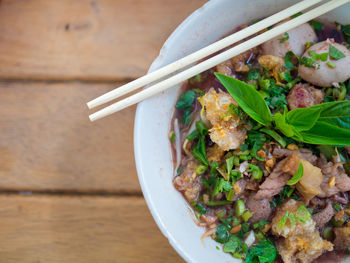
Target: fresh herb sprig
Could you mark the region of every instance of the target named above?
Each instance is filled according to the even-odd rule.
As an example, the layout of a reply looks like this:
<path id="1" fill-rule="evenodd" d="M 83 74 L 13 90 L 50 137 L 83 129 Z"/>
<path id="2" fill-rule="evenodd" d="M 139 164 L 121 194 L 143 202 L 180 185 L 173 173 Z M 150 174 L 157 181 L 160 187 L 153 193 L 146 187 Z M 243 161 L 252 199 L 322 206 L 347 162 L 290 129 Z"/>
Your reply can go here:
<path id="1" fill-rule="evenodd" d="M 244 82 L 222 74 L 216 73 L 214 74 L 237 102 L 242 109 L 253 119 L 264 126 L 278 130 L 288 137 L 303 142 L 311 144 L 330 145 L 339 145 L 350 146 L 350 101 L 341 101 L 324 103 L 307 108 L 300 108 L 289 111 L 285 108 L 284 114 L 278 113 L 273 115 L 265 101 L 259 93 L 251 86 Z"/>

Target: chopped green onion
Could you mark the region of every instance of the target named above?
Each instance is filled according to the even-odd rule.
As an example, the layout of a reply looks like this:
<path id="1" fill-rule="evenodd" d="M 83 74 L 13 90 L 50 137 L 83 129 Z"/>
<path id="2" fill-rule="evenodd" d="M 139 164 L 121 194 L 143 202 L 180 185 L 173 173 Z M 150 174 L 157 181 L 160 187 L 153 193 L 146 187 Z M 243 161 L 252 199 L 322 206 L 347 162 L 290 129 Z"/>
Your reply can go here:
<path id="1" fill-rule="evenodd" d="M 187 137 L 187 138 L 189 141 L 193 141 L 195 139 L 199 136 L 199 132 L 196 130 L 192 131 Z"/>
<path id="2" fill-rule="evenodd" d="M 312 218 L 310 213 L 306 207 L 305 205 L 300 205 L 302 206 L 299 206 L 296 212 L 296 217 L 300 222 L 305 223 L 311 219 Z"/>
<path id="3" fill-rule="evenodd" d="M 332 45 L 330 43 L 329 48 L 329 54 L 332 59 L 337 60 L 345 57 L 344 53 L 343 53 Z"/>
<path id="4" fill-rule="evenodd" d="M 252 212 L 249 210 L 245 211 L 242 215 L 242 219 L 246 222 L 253 216 Z"/>
<path id="5" fill-rule="evenodd" d="M 333 206 L 336 211 L 338 211 L 342 210 L 342 207 L 338 204 L 336 204 Z"/>
<path id="6" fill-rule="evenodd" d="M 315 42 L 306 42 L 305 45 L 305 50 L 312 46 L 314 43 Z"/>
<path id="7" fill-rule="evenodd" d="M 197 130 L 198 130 L 199 134 L 204 136 L 208 134 L 208 129 L 203 122 L 199 121 L 197 121 L 195 125 Z"/>
<path id="8" fill-rule="evenodd" d="M 249 230 L 249 223 L 243 223 L 242 226 L 241 230 L 244 232 L 248 232 Z"/>
<path id="9" fill-rule="evenodd" d="M 235 193 L 236 192 L 232 189 L 228 192 L 226 200 L 227 198 L 228 201 L 232 201 Z"/>
<path id="10" fill-rule="evenodd" d="M 238 179 L 242 177 L 242 175 L 240 171 L 231 171 L 231 176 L 235 178 L 233 179 Z"/>
<path id="11" fill-rule="evenodd" d="M 234 158 L 233 163 L 235 167 L 238 167 L 240 164 L 240 160 L 238 156 L 234 156 Z"/>
<path id="12" fill-rule="evenodd" d="M 333 239 L 333 228 L 331 227 L 325 227 L 322 234 L 323 238 L 329 241 Z"/>
<path id="13" fill-rule="evenodd" d="M 253 164 L 250 164 L 249 162 L 248 167 L 249 167 L 248 172 L 252 172 L 252 175 L 254 179 L 260 180 L 262 178 L 263 174 L 262 170 L 257 166 Z"/>
<path id="14" fill-rule="evenodd" d="M 198 89 L 193 89 L 199 96 L 203 96 L 204 94 L 204 92 L 202 90 Z"/>
<path id="15" fill-rule="evenodd" d="M 269 221 L 265 220 L 261 220 L 261 221 L 254 223 L 253 226 L 254 229 L 260 229 L 264 228 L 265 225 L 270 223 Z"/>
<path id="16" fill-rule="evenodd" d="M 172 144 L 175 140 L 175 133 L 173 132 L 171 134 L 170 141 Z"/>
<path id="17" fill-rule="evenodd" d="M 314 67 L 316 62 L 313 58 L 306 57 L 302 57 L 300 61 L 300 65 L 301 64 L 307 67 Z"/>
<path id="18" fill-rule="evenodd" d="M 288 82 L 290 82 L 292 79 L 290 72 L 286 71 L 288 72 L 281 72 L 279 75 L 281 79 L 282 80 Z"/>
<path id="19" fill-rule="evenodd" d="M 238 216 L 238 217 L 242 215 L 244 213 L 245 209 L 245 205 L 243 200 L 237 200 L 236 202 L 236 206 L 235 208 L 236 212 L 236 216 Z"/>
<path id="20" fill-rule="evenodd" d="M 303 177 L 304 173 L 304 169 L 302 164 L 300 161 L 299 166 L 299 167 L 297 171 L 293 176 L 286 184 L 289 185 L 294 185 L 299 182 L 299 180 Z"/>
<path id="21" fill-rule="evenodd" d="M 296 218 L 293 212 L 290 212 L 289 215 L 289 220 L 291 224 L 291 228 L 292 227 L 296 224 Z"/>
<path id="22" fill-rule="evenodd" d="M 247 161 L 245 160 L 250 160 L 253 158 L 251 156 L 247 155 L 241 155 L 239 156 L 240 160 Z"/>
<path id="23" fill-rule="evenodd" d="M 215 215 L 219 218 L 221 218 L 225 216 L 226 215 L 226 211 L 224 210 L 220 211 Z"/>
<path id="24" fill-rule="evenodd" d="M 196 167 L 196 173 L 197 175 L 201 175 L 205 173 L 207 171 L 208 167 L 204 165 L 200 165 Z"/>
<path id="25" fill-rule="evenodd" d="M 232 225 L 233 227 L 238 225 L 242 223 L 241 222 L 239 218 L 237 217 L 232 217 Z"/>
<path id="26" fill-rule="evenodd" d="M 278 225 L 279 228 L 283 228 L 285 225 L 289 215 L 289 211 L 287 210 L 285 214 L 282 218 L 283 219 L 279 220 Z"/>
<path id="27" fill-rule="evenodd" d="M 207 205 L 210 206 L 215 206 L 226 205 L 234 203 L 232 201 L 224 200 L 222 201 L 209 201 Z"/>
<path id="28" fill-rule="evenodd" d="M 336 68 L 335 64 L 333 62 L 329 61 L 328 63 L 327 61 L 327 64 L 329 67 L 334 69 L 335 68 Z"/>
<path id="29" fill-rule="evenodd" d="M 226 159 L 227 172 L 230 176 L 230 174 L 234 165 L 234 156 L 229 157 L 231 158 Z"/>

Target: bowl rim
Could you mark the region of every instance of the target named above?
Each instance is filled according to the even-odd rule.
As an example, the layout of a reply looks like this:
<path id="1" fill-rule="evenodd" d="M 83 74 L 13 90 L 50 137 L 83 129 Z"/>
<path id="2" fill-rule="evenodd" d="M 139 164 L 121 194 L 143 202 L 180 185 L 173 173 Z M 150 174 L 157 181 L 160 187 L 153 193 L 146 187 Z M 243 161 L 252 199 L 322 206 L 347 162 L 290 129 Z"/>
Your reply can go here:
<path id="1" fill-rule="evenodd" d="M 143 168 L 139 162 L 136 161 L 142 157 L 141 152 L 139 148 L 140 143 L 138 139 L 140 134 L 142 130 L 140 115 L 140 113 L 143 109 L 142 102 L 138 104 L 136 109 L 134 127 L 134 154 L 136 166 L 137 174 L 140 184 L 143 195 L 152 216 L 161 232 L 168 240 L 170 244 L 181 257 L 187 262 L 191 262 L 192 260 L 190 256 L 178 244 L 176 240 L 170 232 L 169 232 L 160 218 L 159 214 L 146 189 L 146 185 L 144 179 L 145 178 Z M 183 31 L 190 22 L 190 21 L 198 16 L 205 10 L 209 8 L 213 5 L 220 0 L 210 0 L 204 4 L 196 10 L 189 15 L 184 21 L 180 23 L 167 39 L 164 43 L 156 59 L 152 63 L 148 71 L 148 73 L 153 71 L 163 66 L 165 66 L 162 61 L 163 57 L 163 53 L 167 48 L 168 43 L 173 41 L 173 39 L 182 34 Z"/>

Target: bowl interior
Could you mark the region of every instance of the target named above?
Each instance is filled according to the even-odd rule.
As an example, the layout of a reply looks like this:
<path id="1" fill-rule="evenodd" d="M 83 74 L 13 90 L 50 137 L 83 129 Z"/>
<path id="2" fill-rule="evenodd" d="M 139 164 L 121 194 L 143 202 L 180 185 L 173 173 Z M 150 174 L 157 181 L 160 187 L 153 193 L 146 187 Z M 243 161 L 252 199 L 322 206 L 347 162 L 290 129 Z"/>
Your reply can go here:
<path id="1" fill-rule="evenodd" d="M 188 262 L 242 262 L 217 249 L 218 244 L 209 238 L 205 239 L 204 246 L 201 242 L 200 238 L 204 232 L 203 228 L 197 227 L 190 215 L 190 210 L 182 195 L 174 188 L 172 182 L 174 173 L 173 168 L 171 151 L 168 136 L 171 120 L 179 90 L 178 86 L 139 104 L 136 112 L 134 141 L 135 145 L 135 156 L 138 174 L 143 193 L 149 208 L 156 222 L 163 233 L 177 252 Z M 151 66 L 150 71 L 168 64 L 211 43 L 230 32 L 237 26 L 268 16 L 297 2 L 296 0 L 234 0 L 212 0 L 192 14 L 177 28 L 165 43 L 158 57 Z M 337 21 L 344 23 L 350 23 L 350 3 L 320 18 L 324 20 Z"/>

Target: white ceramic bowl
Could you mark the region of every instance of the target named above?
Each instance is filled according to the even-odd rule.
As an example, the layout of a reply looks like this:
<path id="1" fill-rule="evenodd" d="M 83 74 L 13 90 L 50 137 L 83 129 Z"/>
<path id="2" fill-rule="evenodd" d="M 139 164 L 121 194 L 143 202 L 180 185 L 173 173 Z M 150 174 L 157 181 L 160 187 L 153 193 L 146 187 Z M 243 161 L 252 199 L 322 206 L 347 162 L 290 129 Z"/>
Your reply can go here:
<path id="1" fill-rule="evenodd" d="M 161 231 L 167 238 L 176 251 L 188 262 L 240 262 L 240 261 L 216 249 L 217 243 L 209 238 L 205 239 L 205 248 L 199 239 L 204 232 L 204 229 L 196 226 L 189 214 L 189 208 L 181 194 L 174 188 L 172 183 L 174 171 L 173 170 L 171 150 L 168 135 L 175 104 L 179 94 L 179 87 L 175 87 L 157 96 L 138 104 L 135 122 L 134 137 L 135 157 L 139 180 L 145 199 L 152 214 Z M 270 15 L 299 1 L 293 0 L 212 0 L 196 11 L 191 15 L 176 29 L 165 43 L 158 57 L 148 71 L 152 71 L 199 49 L 217 40 L 238 26 Z M 323 19 L 340 22 L 346 24 L 350 24 L 350 3 L 326 15 Z"/>

